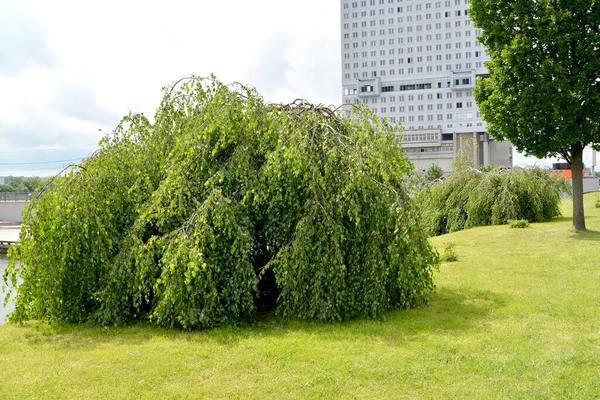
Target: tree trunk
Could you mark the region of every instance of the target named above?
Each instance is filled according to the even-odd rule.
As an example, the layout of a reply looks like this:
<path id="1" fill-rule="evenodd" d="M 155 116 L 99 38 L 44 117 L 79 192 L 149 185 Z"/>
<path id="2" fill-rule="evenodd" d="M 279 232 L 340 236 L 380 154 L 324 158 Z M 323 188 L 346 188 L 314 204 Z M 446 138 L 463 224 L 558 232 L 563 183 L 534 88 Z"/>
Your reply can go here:
<path id="1" fill-rule="evenodd" d="M 573 230 L 585 230 L 586 228 L 584 215 L 583 194 L 583 179 L 582 175 L 583 167 L 583 146 L 579 142 L 571 147 L 571 160 L 570 164 L 572 175 L 573 201 Z"/>

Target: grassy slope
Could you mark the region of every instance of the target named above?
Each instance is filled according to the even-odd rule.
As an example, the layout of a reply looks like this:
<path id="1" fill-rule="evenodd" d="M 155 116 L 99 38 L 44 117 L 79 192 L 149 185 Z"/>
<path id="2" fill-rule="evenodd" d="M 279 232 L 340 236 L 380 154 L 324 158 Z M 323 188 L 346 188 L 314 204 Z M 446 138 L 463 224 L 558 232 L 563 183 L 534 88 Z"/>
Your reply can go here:
<path id="1" fill-rule="evenodd" d="M 600 293 L 597 289 L 600 278 L 600 259 L 596 254 L 600 240 L 600 209 L 593 208 L 598 194 L 586 196 L 587 224 L 591 232 L 576 234 L 570 231 L 570 204 L 565 204 L 564 217 L 545 224 L 533 224 L 528 229 L 510 229 L 506 226 L 477 228 L 433 239 L 437 246 L 447 239 L 456 243 L 459 262 L 443 264 L 437 276 L 438 291 L 429 305 L 421 309 L 389 313 L 385 322 L 363 320 L 333 325 L 265 320 L 251 327 L 225 328 L 199 333 L 172 332 L 145 326 L 127 328 L 53 327 L 38 324 L 0 327 L 0 398 L 100 397 L 151 398 L 222 397 L 237 398 L 592 398 L 600 395 Z"/>

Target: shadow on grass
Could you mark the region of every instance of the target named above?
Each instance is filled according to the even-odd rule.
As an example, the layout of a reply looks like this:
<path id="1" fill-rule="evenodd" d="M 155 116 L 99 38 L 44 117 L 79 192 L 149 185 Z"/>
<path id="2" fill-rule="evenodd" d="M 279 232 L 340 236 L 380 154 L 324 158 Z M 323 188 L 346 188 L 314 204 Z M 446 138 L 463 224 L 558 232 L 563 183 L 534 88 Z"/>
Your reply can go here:
<path id="1" fill-rule="evenodd" d="M 289 321 L 272 315 L 260 317 L 255 322 L 235 327 L 226 326 L 204 331 L 189 332 L 159 328 L 145 323 L 139 323 L 125 327 L 103 327 L 87 325 L 27 323 L 23 338 L 31 344 L 49 344 L 63 348 L 92 348 L 100 344 L 109 343 L 113 345 L 141 345 L 150 340 L 163 339 L 174 341 L 184 340 L 193 342 L 231 345 L 254 338 L 283 339 L 288 336 L 307 335 L 320 341 L 351 341 L 361 337 L 382 340 L 396 345 L 433 332 L 438 332 L 453 335 L 462 335 L 479 321 L 485 318 L 494 310 L 503 306 L 506 302 L 502 296 L 489 291 L 476 291 L 468 289 L 458 289 L 440 288 L 434 295 L 429 304 L 421 308 L 388 312 L 383 320 L 358 319 L 346 322 L 328 323 Z"/>
<path id="2" fill-rule="evenodd" d="M 576 231 L 569 237 L 576 240 L 598 241 L 600 241 L 600 231 L 588 230 L 584 231 Z"/>
<path id="3" fill-rule="evenodd" d="M 572 221 L 572 217 L 560 216 L 559 217 L 555 217 L 548 221 L 547 221 L 543 223 L 548 223 L 548 222 L 552 223 L 567 222 Z"/>

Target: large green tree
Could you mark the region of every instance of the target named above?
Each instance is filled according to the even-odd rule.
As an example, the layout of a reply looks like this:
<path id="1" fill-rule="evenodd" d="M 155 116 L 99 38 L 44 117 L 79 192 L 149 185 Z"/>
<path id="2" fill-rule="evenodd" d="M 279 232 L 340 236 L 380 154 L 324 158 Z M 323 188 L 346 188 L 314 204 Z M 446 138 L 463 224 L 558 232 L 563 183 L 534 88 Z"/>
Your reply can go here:
<path id="1" fill-rule="evenodd" d="M 598 146 L 600 139 L 600 1 L 594 0 L 473 0 L 470 13 L 475 25 L 484 30 L 479 38 L 492 60 L 486 63 L 490 73 L 489 79 L 480 80 L 475 90 L 475 96 L 490 133 L 497 139 L 509 139 L 520 152 L 538 157 L 563 157 L 570 165 L 573 177 L 573 227 L 577 230 L 585 230 L 583 199 L 583 151 L 586 146 Z"/>

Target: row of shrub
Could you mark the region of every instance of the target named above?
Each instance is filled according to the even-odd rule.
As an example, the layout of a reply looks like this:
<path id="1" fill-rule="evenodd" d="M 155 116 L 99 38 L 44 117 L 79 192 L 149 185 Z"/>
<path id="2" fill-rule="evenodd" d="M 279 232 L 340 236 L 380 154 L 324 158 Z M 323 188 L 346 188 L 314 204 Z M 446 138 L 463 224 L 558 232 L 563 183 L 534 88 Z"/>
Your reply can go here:
<path id="1" fill-rule="evenodd" d="M 480 170 L 458 165 L 457 170 L 445 180 L 437 181 L 423 187 L 417 194 L 418 201 L 422 206 L 424 224 L 429 234 L 435 236 L 456 231 L 475 226 L 507 224 L 509 220 L 525 220 L 531 222 L 543 222 L 560 215 L 559 205 L 561 194 L 567 192 L 570 188 L 566 180 L 557 176 L 549 176 L 547 170 L 537 167 L 504 169 L 487 167 Z"/>

